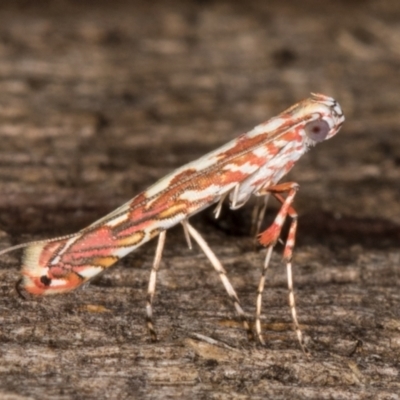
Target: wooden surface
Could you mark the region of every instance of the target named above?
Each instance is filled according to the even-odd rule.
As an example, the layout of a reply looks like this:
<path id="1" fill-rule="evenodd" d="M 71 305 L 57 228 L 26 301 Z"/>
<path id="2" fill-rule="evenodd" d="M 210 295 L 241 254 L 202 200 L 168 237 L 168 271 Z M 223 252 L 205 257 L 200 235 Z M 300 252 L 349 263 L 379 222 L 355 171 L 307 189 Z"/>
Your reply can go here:
<path id="1" fill-rule="evenodd" d="M 199 249 L 187 250 L 181 229 L 170 231 L 156 290 L 155 315 L 160 342 L 151 344 L 144 325 L 146 290 L 155 244 L 150 243 L 129 256 L 86 289 L 66 295 L 22 301 L 12 288 L 19 271 L 19 253 L 1 256 L 0 347 L 0 399 L 122 399 L 127 398 L 160 399 L 174 398 L 201 399 L 399 399 L 400 299 L 399 289 L 400 235 L 400 3 L 395 0 L 318 2 L 314 1 L 223 2 L 219 1 L 97 2 L 61 1 L 3 1 L 0 5 L 0 207 L 1 246 L 74 232 L 109 212 L 175 168 L 204 154 L 303 98 L 312 91 L 331 95 L 339 101 L 348 119 L 338 136 L 307 153 L 288 178 L 302 185 L 296 201 L 300 225 L 294 261 L 294 275 L 299 318 L 312 357 L 308 358 L 301 353 L 293 331 L 287 302 L 286 279 L 278 248 L 273 260 L 264 296 L 262 321 L 267 347 L 249 343 L 217 276 Z M 222 260 L 249 316 L 254 313 L 256 288 L 264 254 L 263 249 L 255 249 L 249 233 L 251 206 L 232 213 L 225 209 L 220 221 L 214 221 L 207 211 L 192 220 Z M 270 219 L 278 206 L 271 205 Z"/>

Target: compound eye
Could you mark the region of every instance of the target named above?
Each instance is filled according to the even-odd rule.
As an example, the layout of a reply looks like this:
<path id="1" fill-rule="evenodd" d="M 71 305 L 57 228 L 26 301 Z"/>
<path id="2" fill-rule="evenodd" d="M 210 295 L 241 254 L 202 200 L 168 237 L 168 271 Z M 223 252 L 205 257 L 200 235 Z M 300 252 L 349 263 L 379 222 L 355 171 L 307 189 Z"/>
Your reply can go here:
<path id="1" fill-rule="evenodd" d="M 330 129 L 329 125 L 326 121 L 321 119 L 322 120 L 318 120 L 312 121 L 306 124 L 304 128 L 306 133 L 309 138 L 316 142 L 320 142 L 326 139 L 330 131 Z"/>

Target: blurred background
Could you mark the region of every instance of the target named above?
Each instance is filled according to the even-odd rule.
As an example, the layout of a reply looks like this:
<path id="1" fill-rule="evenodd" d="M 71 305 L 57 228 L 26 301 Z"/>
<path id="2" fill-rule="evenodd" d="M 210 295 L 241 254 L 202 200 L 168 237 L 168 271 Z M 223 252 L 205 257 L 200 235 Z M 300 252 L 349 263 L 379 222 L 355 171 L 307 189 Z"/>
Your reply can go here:
<path id="1" fill-rule="evenodd" d="M 301 188 L 295 203 L 300 216 L 298 264 L 314 269 L 314 276 L 300 276 L 300 284 L 354 282 L 354 292 L 360 293 L 360 266 L 372 265 L 366 282 L 384 281 L 379 299 L 388 314 L 398 316 L 397 276 L 400 236 L 400 4 L 397 0 L 354 0 L 320 1 L 314 0 L 224 1 L 212 0 L 122 1 L 57 0 L 53 1 L 3 0 L 0 4 L 0 223 L 4 245 L 75 232 L 107 213 L 171 171 L 221 145 L 316 91 L 338 99 L 347 119 L 340 133 L 333 139 L 314 148 L 299 161 L 287 179 L 298 181 Z M 32 336 L 40 343 L 77 340 L 63 335 L 65 312 L 75 307 L 75 297 L 62 296 L 39 307 L 31 304 L 22 306 L 31 319 L 24 322 L 20 304 L 9 292 L 17 275 L 18 259 L 6 256 L 2 276 L 7 330 L 2 332 L 4 343 L 31 343 Z M 206 214 L 198 221 L 210 242 L 220 244 L 219 253 L 238 255 L 235 251 L 250 252 L 249 221 L 251 210 L 245 209 L 224 217 L 221 223 L 211 222 Z M 153 247 L 126 263 L 145 264 L 143 271 L 111 272 L 109 279 L 117 286 L 131 279 L 138 299 L 144 299 Z M 26 373 L 39 394 L 46 387 L 46 368 L 56 373 L 58 367 L 49 364 L 45 368 L 37 358 L 28 358 L 43 376 L 41 384 L 24 369 L 15 376 L 6 374 L 9 389 L 28 394 L 15 383 Z M 235 284 L 252 305 L 258 270 L 244 280 L 249 263 L 243 261 Z M 266 376 L 284 386 L 288 382 L 304 383 L 315 371 L 303 366 L 306 378 L 269 372 Z M 147 343 L 141 322 L 143 302 L 134 307 L 125 328 L 130 332 L 132 318 L 137 318 L 137 343 Z M 61 330 L 37 324 L 38 334 L 28 331 L 37 315 L 45 321 L 55 317 Z M 394 382 L 399 370 L 392 364 L 393 375 L 367 371 L 381 382 Z M 340 291 L 336 285 L 323 291 L 331 294 L 323 302 L 334 305 Z M 124 301 L 108 297 L 108 305 L 121 317 Z M 136 375 L 135 390 L 157 377 L 147 370 L 146 377 Z M 312 291 L 302 295 L 310 317 L 313 311 Z M 379 314 L 370 291 L 360 297 L 371 296 L 367 315 Z M 214 386 L 196 368 L 194 382 L 202 377 L 208 390 Z M 339 313 L 334 317 L 328 337 L 338 332 L 332 328 L 344 314 Z M 120 336 L 108 333 L 96 339 L 100 343 Z M 99 303 L 104 288 L 91 288 Z M 87 391 L 86 382 L 75 376 L 77 387 Z M 276 286 L 285 293 L 284 272 Z M 170 305 L 183 307 L 176 292 Z M 210 286 L 224 296 L 218 282 L 211 280 Z M 215 315 L 221 306 L 217 305 L 202 319 Z M 9 358 L 28 357 L 24 349 Z M 165 257 L 174 257 L 173 240 Z M 191 279 L 187 269 L 181 269 L 182 279 Z M 392 328 L 390 339 L 395 344 L 397 328 Z M 361 308 L 359 300 L 341 298 Z M 377 335 L 373 346 L 386 343 Z M 227 306 L 219 311 L 226 316 L 232 310 Z M 74 364 L 75 353 L 63 367 Z M 254 358 L 244 364 L 252 371 Z M 79 304 L 90 296 L 80 293 Z M 93 393 L 101 393 L 99 379 Z M 319 324 L 308 321 L 315 333 Z M 164 286 L 174 286 L 166 275 Z M 285 308 L 285 295 L 277 306 Z M 171 329 L 171 321 L 166 320 L 164 329 Z M 323 268 L 323 263 L 332 263 L 331 269 Z M 340 384 L 354 381 L 337 378 Z M 237 385 L 229 394 L 240 393 Z M 182 319 L 190 321 L 190 310 Z M 184 245 L 179 231 L 179 248 Z M 378 326 L 373 323 L 360 332 Z M 391 302 L 383 300 L 385 291 Z M 84 328 L 76 321 L 79 333 Z M 60 378 L 68 388 L 68 379 Z M 234 379 L 244 379 L 238 372 Z"/>
<path id="2" fill-rule="evenodd" d="M 0 224 L 8 233 L 51 234 L 73 232 L 132 196 L 175 168 L 204 154 L 279 112 L 313 92 L 320 92 L 336 98 L 344 110 L 347 120 L 340 135 L 304 157 L 289 178 L 300 181 L 301 189 L 297 202 L 300 213 L 326 212 L 355 217 L 383 218 L 395 222 L 400 222 L 400 138 L 399 131 L 400 85 L 400 4 L 396 1 L 283 1 L 257 2 L 193 1 L 142 2 L 138 1 L 5 1 L 0 4 L 0 190 Z"/>

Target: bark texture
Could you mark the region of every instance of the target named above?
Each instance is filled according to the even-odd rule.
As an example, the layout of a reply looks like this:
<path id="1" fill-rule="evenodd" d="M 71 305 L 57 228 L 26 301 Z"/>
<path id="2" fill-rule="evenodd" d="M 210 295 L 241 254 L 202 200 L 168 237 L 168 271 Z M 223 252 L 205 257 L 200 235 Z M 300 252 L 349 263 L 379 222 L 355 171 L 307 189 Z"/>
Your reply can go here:
<path id="1" fill-rule="evenodd" d="M 298 316 L 312 357 L 303 356 L 293 331 L 287 299 L 286 278 L 279 247 L 274 255 L 264 296 L 262 321 L 267 347 L 249 342 L 217 276 L 198 248 L 188 251 L 180 228 L 167 234 L 167 245 L 159 274 L 154 310 L 159 343 L 150 343 L 144 324 L 146 289 L 156 243 L 145 245 L 87 288 L 70 294 L 22 301 L 12 287 L 18 277 L 19 253 L 5 254 L 0 261 L 0 399 L 176 399 L 398 399 L 400 391 L 400 296 L 399 292 L 400 228 L 400 2 L 396 0 L 356 1 L 184 1 L 17 1 L 0 2 L 0 210 L 1 246 L 75 232 L 109 212 L 175 168 L 206 153 L 315 91 L 330 95 L 339 100 L 347 119 L 338 136 L 307 153 L 287 178 L 302 185 L 295 202 L 299 218 L 298 244 L 293 262 Z M 218 222 L 206 211 L 191 221 L 201 231 L 223 263 L 248 315 L 254 314 L 256 292 L 264 251 L 255 247 L 250 232 L 251 206 L 231 213 L 226 208 Z M 268 215 L 270 221 L 278 207 L 272 203 Z"/>

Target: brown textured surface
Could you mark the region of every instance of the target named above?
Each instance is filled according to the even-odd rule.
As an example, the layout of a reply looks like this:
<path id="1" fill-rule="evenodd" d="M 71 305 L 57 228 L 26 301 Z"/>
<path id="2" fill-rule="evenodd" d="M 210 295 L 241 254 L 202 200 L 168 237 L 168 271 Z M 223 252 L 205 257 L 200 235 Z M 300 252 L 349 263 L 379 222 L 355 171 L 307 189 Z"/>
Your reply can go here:
<path id="1" fill-rule="evenodd" d="M 4 255 L 1 260 L 0 345 L 0 399 L 135 398 L 158 399 L 174 398 L 225 399 L 267 398 L 348 399 L 398 399 L 400 346 L 399 284 L 400 238 L 400 3 L 396 0 L 318 2 L 314 1 L 223 2 L 219 1 L 105 2 L 60 1 L 9 1 L 0 4 L 0 221 L 2 246 L 76 231 L 105 214 L 175 168 L 209 151 L 308 95 L 310 91 L 326 93 L 339 100 L 348 119 L 338 137 L 315 148 L 297 164 L 290 177 L 302 185 L 295 204 L 301 216 L 298 243 L 294 260 L 296 296 L 299 316 L 312 356 L 308 360 L 301 352 L 293 332 L 286 297 L 286 280 L 279 254 L 275 254 L 264 297 L 263 327 L 268 345 L 264 348 L 248 342 L 217 277 L 199 250 L 187 250 L 180 228 L 170 232 L 158 282 L 155 314 L 160 343 L 150 344 L 144 326 L 146 287 L 155 244 L 150 242 L 88 288 L 68 295 L 28 301 L 19 300 L 12 288 L 18 276 L 18 254 Z M 255 292 L 264 253 L 254 250 L 249 231 L 250 208 L 232 213 L 226 211 L 217 223 L 206 213 L 193 220 L 223 262 L 248 314 L 254 313 Z"/>

